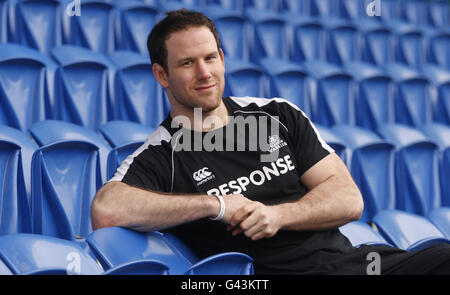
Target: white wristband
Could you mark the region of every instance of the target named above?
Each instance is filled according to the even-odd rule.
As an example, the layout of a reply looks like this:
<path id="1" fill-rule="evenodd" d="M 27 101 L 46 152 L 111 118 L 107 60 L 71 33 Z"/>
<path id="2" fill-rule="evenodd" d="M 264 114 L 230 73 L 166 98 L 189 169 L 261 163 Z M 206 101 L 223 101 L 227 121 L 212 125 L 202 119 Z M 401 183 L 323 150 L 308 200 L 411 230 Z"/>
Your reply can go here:
<path id="1" fill-rule="evenodd" d="M 219 221 L 223 218 L 225 211 L 225 203 L 222 197 L 223 196 L 212 194 L 216 197 L 217 197 L 220 203 L 220 209 L 219 213 L 216 217 L 212 218 L 210 217 L 211 220 Z"/>

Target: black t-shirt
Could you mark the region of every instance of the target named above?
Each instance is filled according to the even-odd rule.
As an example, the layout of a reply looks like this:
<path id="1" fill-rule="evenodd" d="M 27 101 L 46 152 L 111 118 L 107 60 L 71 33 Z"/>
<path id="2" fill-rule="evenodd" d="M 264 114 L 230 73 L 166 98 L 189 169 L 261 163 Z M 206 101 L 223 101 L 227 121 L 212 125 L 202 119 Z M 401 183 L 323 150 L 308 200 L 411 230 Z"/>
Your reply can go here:
<path id="1" fill-rule="evenodd" d="M 230 97 L 223 100 L 233 121 L 225 126 L 209 132 L 195 132 L 179 126 L 172 128 L 172 119 L 169 115 L 155 132 L 150 135 L 144 144 L 124 161 L 110 181 L 121 181 L 131 185 L 155 191 L 189 194 L 195 193 L 214 194 L 236 194 L 241 193 L 250 199 L 267 204 L 273 204 L 297 200 L 308 192 L 299 177 L 315 164 L 333 151 L 321 138 L 314 126 L 302 111 L 292 104 L 282 99 L 270 99 L 243 97 Z M 223 252 L 237 251 L 247 254 L 254 259 L 255 273 L 315 273 L 327 268 L 328 263 L 343 253 L 347 253 L 353 249 L 349 241 L 336 229 L 317 231 L 293 231 L 281 230 L 273 237 L 253 241 L 242 234 L 233 237 L 226 229 L 226 224 L 205 218 L 167 229 L 185 242 L 201 258 Z M 202 149 L 197 146 L 199 142 L 205 144 Z M 255 122 L 259 130 L 254 130 Z M 182 145 L 185 149 L 179 150 Z"/>

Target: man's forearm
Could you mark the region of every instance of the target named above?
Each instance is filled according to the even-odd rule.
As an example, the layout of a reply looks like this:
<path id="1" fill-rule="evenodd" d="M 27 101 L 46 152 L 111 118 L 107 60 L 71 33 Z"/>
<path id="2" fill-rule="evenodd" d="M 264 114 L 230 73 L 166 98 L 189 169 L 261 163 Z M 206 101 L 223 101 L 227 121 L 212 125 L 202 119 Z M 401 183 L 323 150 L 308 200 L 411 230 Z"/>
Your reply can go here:
<path id="1" fill-rule="evenodd" d="M 337 227 L 351 221 L 359 218 L 362 211 L 363 204 L 361 196 L 359 191 L 355 184 L 349 178 L 335 175 L 331 177 L 324 182 L 314 188 L 297 201 L 275 205 L 274 209 L 279 212 L 280 220 L 280 229 L 295 230 L 317 230 Z"/>
<path id="2" fill-rule="evenodd" d="M 167 194 L 149 191 L 118 182 L 113 182 L 107 184 L 99 190 L 93 202 L 91 210 L 92 225 L 94 230 L 99 228 L 113 226 L 120 226 L 134 229 L 140 231 L 159 230 L 206 217 L 213 216 L 219 211 L 220 204 L 215 197 L 206 195 L 183 195 Z"/>

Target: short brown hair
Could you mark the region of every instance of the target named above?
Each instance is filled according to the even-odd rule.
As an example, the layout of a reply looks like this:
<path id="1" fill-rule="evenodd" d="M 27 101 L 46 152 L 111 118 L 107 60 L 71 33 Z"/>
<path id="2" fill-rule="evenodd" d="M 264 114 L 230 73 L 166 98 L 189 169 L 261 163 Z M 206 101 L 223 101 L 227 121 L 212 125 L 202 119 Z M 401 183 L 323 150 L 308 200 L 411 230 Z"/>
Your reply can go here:
<path id="1" fill-rule="evenodd" d="M 191 27 L 197 27 L 206 26 L 213 34 L 217 44 L 217 48 L 220 49 L 220 40 L 214 24 L 210 19 L 203 14 L 195 11 L 191 11 L 184 8 L 179 10 L 165 12 L 167 16 L 154 26 L 147 39 L 147 46 L 152 64 L 159 63 L 167 73 L 167 58 L 168 54 L 165 42 L 172 33 L 181 31 Z"/>

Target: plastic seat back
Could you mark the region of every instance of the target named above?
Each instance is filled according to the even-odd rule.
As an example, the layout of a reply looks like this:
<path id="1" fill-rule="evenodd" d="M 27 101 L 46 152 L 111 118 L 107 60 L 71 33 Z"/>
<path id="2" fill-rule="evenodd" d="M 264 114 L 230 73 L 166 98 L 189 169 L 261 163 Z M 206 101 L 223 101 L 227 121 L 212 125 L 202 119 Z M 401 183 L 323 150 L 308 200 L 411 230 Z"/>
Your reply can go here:
<path id="1" fill-rule="evenodd" d="M 450 207 L 442 207 L 432 210 L 428 216 L 428 218 L 443 234 L 447 239 L 450 239 Z"/>
<path id="2" fill-rule="evenodd" d="M 114 108 L 114 119 L 119 120 L 132 121 L 146 126 L 156 127 L 162 122 L 169 111 L 168 103 L 165 99 L 162 88 L 154 77 L 151 65 L 148 58 L 141 55 L 123 51 L 111 54 L 110 58 L 117 67 L 114 83 L 114 97 L 115 101 Z"/>
<path id="3" fill-rule="evenodd" d="M 346 165 L 348 165 L 348 158 L 346 148 L 347 150 L 347 148 L 344 142 L 333 132 L 330 129 L 317 124 L 315 124 L 315 126 L 321 136 L 330 147 L 334 149 L 336 154 L 341 158 Z"/>
<path id="4" fill-rule="evenodd" d="M 250 44 L 250 50 L 251 54 L 250 58 L 253 62 L 257 63 L 260 59 L 265 57 L 270 58 L 275 58 L 288 59 L 288 51 L 285 24 L 284 19 L 278 14 L 274 12 L 257 10 L 258 9 L 250 8 L 246 10 L 246 16 L 251 21 L 252 32 Z"/>
<path id="5" fill-rule="evenodd" d="M 387 210 L 379 212 L 374 218 L 373 221 L 384 238 L 390 243 L 399 248 L 410 251 L 419 250 L 438 243 L 450 243 L 443 235 L 427 218 L 406 212 L 395 210 Z"/>
<path id="6" fill-rule="evenodd" d="M 61 141 L 71 141 L 76 140 L 88 142 L 94 145 L 98 148 L 99 152 L 101 172 L 102 181 L 105 182 L 107 173 L 107 158 L 111 148 L 102 136 L 94 131 L 72 123 L 58 120 L 46 120 L 35 123 L 29 130 L 29 131 L 40 147 Z"/>
<path id="7" fill-rule="evenodd" d="M 372 220 L 373 216 L 379 211 L 387 209 L 395 209 L 395 181 L 394 158 L 394 145 L 387 142 L 371 131 L 357 127 L 345 125 L 337 125 L 331 129 L 347 146 L 350 152 L 349 161 L 349 169 L 362 194 L 364 201 L 364 210 L 360 220 L 368 222 Z"/>
<path id="8" fill-rule="evenodd" d="M 292 46 L 290 46 L 290 59 L 297 62 L 301 62 L 309 60 L 326 60 L 325 31 L 322 24 L 317 20 L 310 18 L 303 18 L 296 17 L 294 22 L 292 24 Z"/>
<path id="9" fill-rule="evenodd" d="M 107 171 L 107 179 L 111 179 L 114 175 L 115 172 L 122 162 L 124 160 L 135 151 L 142 145 L 144 144 L 144 140 L 140 141 L 128 143 L 121 146 L 116 147 L 111 150 L 108 156 Z"/>
<path id="10" fill-rule="evenodd" d="M 424 36 L 422 32 L 412 25 L 395 22 L 391 22 L 390 25 L 393 31 L 396 45 L 395 50 L 395 61 L 413 67 L 420 67 L 425 61 L 425 49 Z"/>
<path id="11" fill-rule="evenodd" d="M 35 152 L 32 162 L 32 182 L 33 188 L 32 195 L 33 229 L 34 233 L 47 235 L 69 240 L 81 239 L 85 237 L 92 231 L 90 215 L 90 207 L 95 194 L 102 184 L 98 148 L 92 144 L 81 141 L 61 141 L 44 146 Z"/>
<path id="12" fill-rule="evenodd" d="M 428 49 L 428 53 L 427 60 L 432 63 L 437 65 L 450 71 L 450 32 L 442 32 L 442 33 L 431 36 L 429 40 Z"/>
<path id="13" fill-rule="evenodd" d="M 403 125 L 393 124 L 382 125 L 378 131 L 384 138 L 396 146 L 395 165 L 396 193 L 397 209 L 425 216 L 433 209 L 441 206 L 441 199 L 439 181 L 439 159 L 438 146 L 423 135 L 420 131 Z"/>
<path id="14" fill-rule="evenodd" d="M 360 34 L 361 42 L 360 52 L 361 60 L 372 64 L 381 65 L 394 62 L 394 44 L 391 30 L 386 26 L 379 22 L 364 19 L 356 21 L 355 25 L 357 25 Z"/>
<path id="15" fill-rule="evenodd" d="M 383 237 L 368 224 L 366 222 L 358 221 L 354 221 L 339 227 L 340 232 L 346 236 L 350 241 L 354 247 L 359 247 L 363 245 L 382 246 L 380 245 L 389 246 L 393 246 L 387 242 Z"/>
<path id="16" fill-rule="evenodd" d="M 151 127 L 142 125 L 134 122 L 127 121 L 123 121 L 115 120 L 116 121 L 111 121 L 101 126 L 100 131 L 101 133 L 112 147 L 117 147 L 136 142 L 144 142 L 146 139 L 155 129 Z"/>
<path id="17" fill-rule="evenodd" d="M 114 21 L 115 13 L 113 4 L 105 1 L 95 0 L 85 0 L 80 2 L 80 15 L 75 17 L 64 14 L 66 26 L 65 40 L 64 44 L 69 44 L 86 48 L 98 53 L 106 54 L 114 51 Z"/>
<path id="18" fill-rule="evenodd" d="M 76 243 L 69 241 L 47 236 L 31 234 L 12 234 L 0 237 L 0 258 L 6 264 L 13 274 L 32 274 L 36 275 L 49 274 L 57 275 L 68 274 L 73 274 L 96 275 L 101 274 L 103 271 L 96 261 L 82 250 Z"/>
<path id="19" fill-rule="evenodd" d="M 436 27 L 444 27 L 449 24 L 450 24 L 450 17 L 448 13 L 449 7 L 449 5 L 447 1 L 443 0 L 437 0 L 439 1 L 435 1 L 429 2 L 426 8 L 427 12 L 427 17 L 428 23 Z"/>
<path id="20" fill-rule="evenodd" d="M 279 59 L 263 59 L 259 62 L 265 72 L 270 78 L 270 97 L 281 97 L 286 99 L 296 105 L 307 114 L 310 114 L 309 106 L 307 77 L 307 73 L 298 65 Z"/>
<path id="21" fill-rule="evenodd" d="M 444 206 L 450 207 L 450 182 L 448 181 L 450 178 L 450 127 L 446 125 L 437 123 L 426 124 L 419 129 L 429 138 L 434 142 L 438 144 L 440 152 L 440 176 L 441 200 L 441 205 Z"/>
<path id="22" fill-rule="evenodd" d="M 394 100 L 394 85 L 390 77 L 378 68 L 366 63 L 355 62 L 345 63 L 344 69 L 351 74 L 357 86 L 357 93 L 355 99 L 355 114 L 356 125 L 372 130 L 376 130 L 378 125 L 384 123 L 394 123 L 395 119 Z"/>
<path id="23" fill-rule="evenodd" d="M 25 131 L 35 122 L 52 117 L 52 105 L 48 87 L 52 84 L 47 80 L 47 65 L 51 62 L 49 58 L 32 49 L 13 44 L 0 44 L 0 124 L 10 126 Z"/>
<path id="24" fill-rule="evenodd" d="M 57 97 L 55 104 L 56 106 L 56 119 L 71 122 L 95 130 L 101 125 L 113 118 L 112 104 L 109 91 L 108 69 L 112 66 L 108 60 L 103 56 L 82 48 L 70 46 L 62 46 L 52 50 L 52 55 L 58 62 L 61 65 L 56 74 L 55 81 Z"/>
<path id="25" fill-rule="evenodd" d="M 447 71 L 435 65 L 427 64 L 422 67 L 421 70 L 422 74 L 428 79 L 433 86 L 435 90 L 431 95 L 431 99 L 430 100 L 432 105 L 433 119 L 434 122 L 439 122 L 445 124 L 450 125 L 450 100 L 447 98 L 450 97 L 450 71 Z"/>
<path id="26" fill-rule="evenodd" d="M 355 27 L 350 23 L 340 21 L 326 26 L 327 38 L 326 48 L 327 60 L 332 63 L 340 65 L 350 61 L 360 60 L 359 53 L 359 45 L 357 31 Z"/>
<path id="27" fill-rule="evenodd" d="M 9 12 L 8 14 L 9 6 L 9 2 L 5 0 L 1 1 L 0 2 L 0 43 L 6 43 L 8 40 L 8 34 L 10 30 L 8 22 Z"/>
<path id="28" fill-rule="evenodd" d="M 183 274 L 193 263 L 178 253 L 176 249 L 172 247 L 162 238 L 163 234 L 159 232 L 142 233 L 119 227 L 109 227 L 100 229 L 93 232 L 87 237 L 87 241 L 93 251 L 104 269 L 109 269 L 117 265 L 131 261 L 137 261 L 150 258 L 165 263 L 169 268 L 169 274 Z"/>
<path id="29" fill-rule="evenodd" d="M 52 0 L 42 0 L 38 1 L 18 1 L 15 7 L 15 26 L 16 32 L 15 41 L 20 44 L 39 50 L 40 52 L 48 54 L 54 46 L 60 46 L 62 43 L 62 23 L 61 23 L 63 8 L 60 1 Z"/>
<path id="30" fill-rule="evenodd" d="M 116 30 L 116 38 L 117 42 L 116 49 L 132 51 L 148 56 L 147 43 L 147 36 L 156 22 L 156 18 L 159 12 L 157 7 L 143 3 L 139 1 L 122 0 L 118 0 L 114 2 L 118 8 L 118 21 L 117 19 L 119 29 Z"/>
<path id="31" fill-rule="evenodd" d="M 246 62 L 242 60 L 238 60 L 230 58 L 225 58 L 226 68 L 227 68 L 226 77 L 227 82 L 225 88 L 224 96 L 243 96 L 264 97 L 266 92 L 265 87 L 265 77 L 263 71 L 257 66 L 251 63 Z"/>
<path id="32" fill-rule="evenodd" d="M 303 64 L 313 81 L 314 85 L 311 92 L 311 117 L 313 121 L 327 127 L 337 124 L 354 124 L 354 88 L 352 78 L 349 74 L 330 64 L 314 61 L 310 61 Z"/>
<path id="33" fill-rule="evenodd" d="M 31 213 L 30 209 L 31 203 L 31 161 L 33 153 L 37 149 L 37 145 L 23 133 L 15 129 L 5 126 L 0 126 L 0 191 L 2 192 L 0 196 L 0 235 L 23 232 L 32 233 Z"/>
<path id="34" fill-rule="evenodd" d="M 395 83 L 394 105 L 396 122 L 399 123 L 417 127 L 426 123 L 431 122 L 432 118 L 432 109 L 430 101 L 430 85 L 426 77 L 409 67 L 399 64 L 389 64 L 385 66 L 386 72 Z"/>

